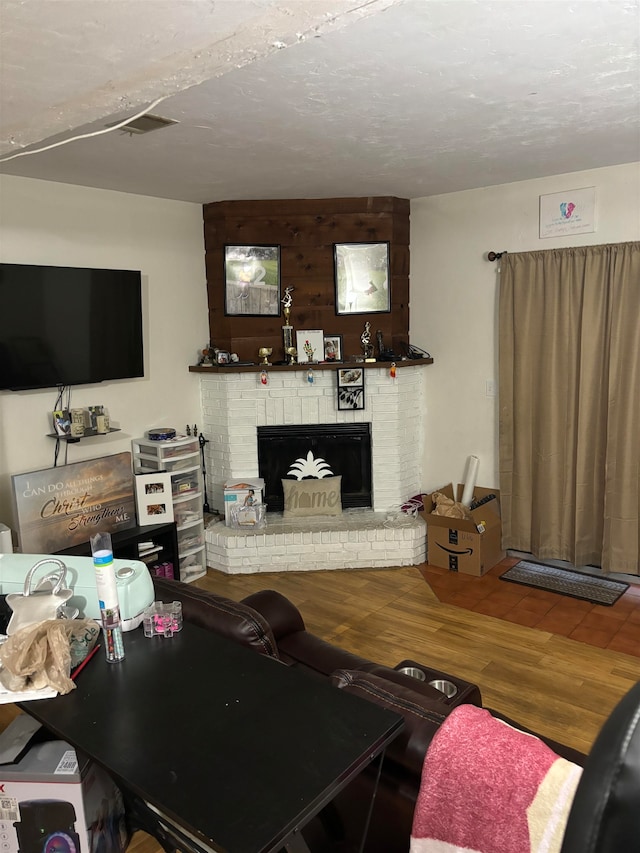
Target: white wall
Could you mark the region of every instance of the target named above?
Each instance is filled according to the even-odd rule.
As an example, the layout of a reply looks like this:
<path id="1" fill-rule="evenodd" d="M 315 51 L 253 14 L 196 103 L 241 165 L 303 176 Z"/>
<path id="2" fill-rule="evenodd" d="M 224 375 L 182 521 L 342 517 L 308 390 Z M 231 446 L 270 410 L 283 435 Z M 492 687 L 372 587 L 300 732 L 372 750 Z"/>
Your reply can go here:
<path id="1" fill-rule="evenodd" d="M 429 491 L 451 481 L 462 482 L 468 455 L 473 454 L 480 458 L 479 484 L 492 488 L 498 486 L 497 417 L 498 398 L 485 396 L 486 380 L 497 381 L 497 264 L 486 261 L 487 251 L 521 252 L 575 246 L 640 240 L 640 164 L 635 163 L 413 200 L 411 206 L 411 273 L 410 292 L 411 342 L 429 351 L 436 362 L 425 369 L 425 450 L 422 462 L 423 488 Z M 597 232 L 566 237 L 538 239 L 539 195 L 596 186 Z"/>
<path id="2" fill-rule="evenodd" d="M 123 430 L 102 438 L 89 438 L 68 446 L 69 463 L 130 450 L 131 438 L 142 436 L 149 427 L 172 426 L 183 431 L 187 423 L 197 424 L 200 416 L 199 377 L 187 371 L 209 339 L 202 217 L 202 206 L 10 176 L 0 176 L 0 261 L 13 263 L 134 269 L 142 270 L 145 353 L 145 378 L 72 388 L 72 406 L 106 405 L 113 425 Z M 55 441 L 45 435 L 51 431 L 50 415 L 56 399 L 57 389 L 20 392 L 0 391 L 0 522 L 11 525 L 11 474 L 52 467 Z M 59 463 L 64 462 L 64 445 L 60 452 Z"/>
<path id="3" fill-rule="evenodd" d="M 640 239 L 640 163 L 413 200 L 411 210 L 411 342 L 430 351 L 436 362 L 423 370 L 425 386 L 425 449 L 421 465 L 424 490 L 463 478 L 468 454 L 480 456 L 479 483 L 491 487 L 498 486 L 497 399 L 485 396 L 486 379 L 497 381 L 496 349 L 497 264 L 486 262 L 486 251 L 524 251 Z M 154 426 L 183 427 L 197 422 L 200 416 L 199 375 L 187 372 L 209 338 L 201 206 L 9 176 L 0 176 L 0 259 L 4 262 L 142 269 L 147 372 L 144 379 L 77 387 L 71 396 L 74 406 L 106 404 L 114 423 L 122 432 L 69 445 L 69 462 L 130 450 L 130 440 Z M 0 393 L 0 521 L 10 524 L 10 475 L 52 466 L 55 441 L 47 437 L 56 390 Z M 538 231 L 539 194 L 596 186 L 597 232 L 567 238 L 539 240 Z"/>

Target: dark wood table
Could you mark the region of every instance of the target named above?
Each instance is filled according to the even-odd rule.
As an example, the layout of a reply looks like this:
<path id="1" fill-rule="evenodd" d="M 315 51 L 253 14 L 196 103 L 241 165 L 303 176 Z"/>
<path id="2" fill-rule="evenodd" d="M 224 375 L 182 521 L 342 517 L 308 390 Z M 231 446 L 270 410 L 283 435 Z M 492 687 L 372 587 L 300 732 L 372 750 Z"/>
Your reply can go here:
<path id="1" fill-rule="evenodd" d="M 106 769 L 126 793 L 150 805 L 202 846 L 231 853 L 257 853 L 297 846 L 300 830 L 398 734 L 404 723 L 400 716 L 331 686 L 325 679 L 317 679 L 185 622 L 184 629 L 172 638 L 145 638 L 141 628 L 124 635 L 126 658 L 119 664 L 107 664 L 102 648 L 77 676 L 77 689 L 64 696 L 24 703 L 22 709 Z"/>

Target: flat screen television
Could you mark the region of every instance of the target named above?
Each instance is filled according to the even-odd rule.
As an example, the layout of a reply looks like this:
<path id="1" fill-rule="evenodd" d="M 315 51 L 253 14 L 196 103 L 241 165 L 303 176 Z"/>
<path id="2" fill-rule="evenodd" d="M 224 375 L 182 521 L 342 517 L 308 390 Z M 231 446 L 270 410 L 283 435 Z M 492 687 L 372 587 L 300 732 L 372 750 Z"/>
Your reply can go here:
<path id="1" fill-rule="evenodd" d="M 140 377 L 144 375 L 141 281 L 140 271 L 41 266 L 1 263 L 0 268 L 0 390 L 22 390 L 96 383 L 103 381 Z"/>

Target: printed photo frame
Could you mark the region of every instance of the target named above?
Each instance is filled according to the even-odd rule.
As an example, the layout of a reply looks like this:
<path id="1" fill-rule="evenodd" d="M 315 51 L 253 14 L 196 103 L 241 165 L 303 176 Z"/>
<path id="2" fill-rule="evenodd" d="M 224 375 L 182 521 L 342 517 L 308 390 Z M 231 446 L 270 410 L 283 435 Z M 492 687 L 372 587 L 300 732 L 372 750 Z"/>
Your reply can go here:
<path id="1" fill-rule="evenodd" d="M 342 335 L 333 334 L 335 335 L 324 335 L 324 362 L 339 362 L 343 361 L 343 339 Z"/>
<path id="2" fill-rule="evenodd" d="M 348 314 L 389 313 L 391 309 L 390 254 L 389 241 L 375 243 L 344 243 L 334 244 L 334 263 L 335 309 L 337 315 Z"/>
<path id="3" fill-rule="evenodd" d="M 137 514 L 139 526 L 170 523 L 174 520 L 171 475 L 166 472 L 135 475 L 135 489 Z"/>
<path id="4" fill-rule="evenodd" d="M 358 367 L 351 368 L 339 369 L 337 372 L 337 406 L 338 410 L 364 410 L 365 406 L 364 387 L 364 368 Z"/>
<path id="5" fill-rule="evenodd" d="M 225 315 L 230 316 L 279 316 L 281 307 L 280 298 L 280 245 L 224 245 L 224 255 Z"/>

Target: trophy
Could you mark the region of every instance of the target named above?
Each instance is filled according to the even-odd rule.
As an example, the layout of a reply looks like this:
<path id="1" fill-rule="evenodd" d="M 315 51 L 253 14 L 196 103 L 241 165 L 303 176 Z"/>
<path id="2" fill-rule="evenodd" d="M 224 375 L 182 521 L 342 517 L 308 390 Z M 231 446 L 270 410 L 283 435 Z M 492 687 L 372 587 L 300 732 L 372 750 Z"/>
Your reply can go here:
<path id="1" fill-rule="evenodd" d="M 373 354 L 374 348 L 371 342 L 371 330 L 370 323 L 367 321 L 361 336 L 361 340 L 365 362 L 375 362 L 376 360 Z"/>
<path id="2" fill-rule="evenodd" d="M 261 365 L 270 366 L 270 362 L 268 361 L 268 357 L 272 354 L 273 350 L 271 347 L 260 347 L 258 351 L 259 357 L 263 359 L 260 363 Z"/>
<path id="3" fill-rule="evenodd" d="M 292 353 L 291 350 L 295 349 L 293 337 L 293 327 L 290 323 L 290 316 L 292 304 L 292 292 L 294 288 L 291 286 L 285 287 L 285 294 L 282 300 L 285 323 L 282 327 L 283 337 L 283 344 L 285 355 L 290 357 L 290 364 L 295 363 L 295 356 L 297 353 Z"/>
<path id="4" fill-rule="evenodd" d="M 292 365 L 296 364 L 297 352 L 297 348 L 294 346 L 290 346 L 285 348 L 285 352 L 289 359 L 289 364 Z"/>

